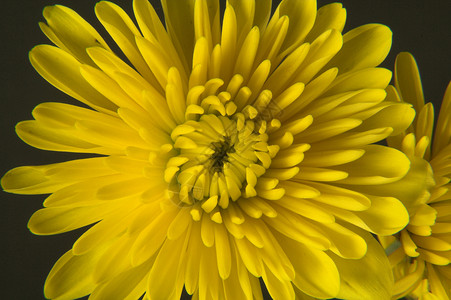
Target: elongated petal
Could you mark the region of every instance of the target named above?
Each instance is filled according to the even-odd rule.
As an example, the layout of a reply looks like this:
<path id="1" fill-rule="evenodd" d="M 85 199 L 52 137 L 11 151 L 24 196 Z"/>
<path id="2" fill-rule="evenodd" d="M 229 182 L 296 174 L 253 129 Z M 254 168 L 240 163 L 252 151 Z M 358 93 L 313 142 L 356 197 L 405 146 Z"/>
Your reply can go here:
<path id="1" fill-rule="evenodd" d="M 90 275 L 92 272 L 98 260 L 107 247 L 105 247 L 98 251 L 94 251 L 88 254 L 89 255 L 77 256 L 73 255 L 71 249 L 67 252 L 59 259 L 50 272 L 45 282 L 44 293 L 47 298 L 72 299 L 82 297 L 92 292 L 95 286 L 95 285 Z"/>
<path id="2" fill-rule="evenodd" d="M 97 2 L 95 9 L 96 15 L 102 24 L 112 37 L 127 57 L 136 68 L 142 76 L 146 78 L 153 86 L 156 86 L 157 81 L 147 66 L 138 49 L 136 44 L 135 37 L 141 35 L 128 15 L 117 5 L 111 2 L 106 1 Z"/>
<path id="3" fill-rule="evenodd" d="M 165 15 L 165 19 L 167 30 L 176 49 L 183 63 L 188 66 L 191 66 L 191 62 L 194 45 L 194 27 L 192 26 L 186 27 L 186 24 L 194 24 L 194 1 L 183 1 L 183 2 L 172 0 L 163 0 L 162 5 Z"/>
<path id="4" fill-rule="evenodd" d="M 322 33 L 330 29 L 334 29 L 341 33 L 345 24 L 346 18 L 346 11 L 343 7 L 341 3 L 330 3 L 332 4 L 325 5 L 318 9 L 317 16 L 315 23 L 312 29 L 305 40 L 311 42 L 313 40 Z"/>
<path id="5" fill-rule="evenodd" d="M 112 280 L 108 281 L 103 284 L 97 286 L 97 287 L 89 297 L 95 300 L 108 299 L 116 298 L 115 297 L 126 300 L 131 300 L 136 299 L 140 297 L 144 294 L 145 290 L 146 283 L 148 276 L 149 270 L 153 261 L 150 261 L 139 266 L 128 270 L 119 274 L 119 275 L 114 277 Z"/>
<path id="6" fill-rule="evenodd" d="M 175 300 L 180 298 L 183 286 L 183 281 L 177 279 L 178 276 L 183 276 L 181 270 L 182 261 L 184 260 L 185 256 L 184 252 L 186 248 L 187 241 L 189 238 L 189 233 L 180 237 L 181 240 L 172 241 L 168 240 L 164 243 L 153 265 L 149 275 L 147 292 L 152 299 L 171 299 Z"/>
<path id="7" fill-rule="evenodd" d="M 366 254 L 362 259 L 354 260 L 345 260 L 331 253 L 330 256 L 334 261 L 339 271 L 341 280 L 340 291 L 337 297 L 345 299 L 355 300 L 360 299 L 372 299 L 376 300 L 385 299 L 390 299 L 393 286 L 393 276 L 389 262 L 382 247 L 370 234 L 358 229 L 352 229 L 365 239 L 368 249 Z"/>
<path id="8" fill-rule="evenodd" d="M 395 85 L 403 101 L 413 104 L 416 111 L 420 111 L 424 104 L 424 99 L 420 76 L 417 65 L 414 58 L 410 53 L 405 52 L 401 52 L 396 58 L 395 67 Z"/>
<path id="9" fill-rule="evenodd" d="M 377 145 L 369 145 L 364 147 L 365 153 L 362 157 L 350 163 L 335 167 L 336 169 L 347 172 L 350 176 L 340 182 L 348 184 L 354 184 L 358 185 L 363 184 L 367 185 L 387 183 L 393 182 L 400 179 L 406 175 L 410 166 L 410 161 L 403 153 L 394 149 Z"/>
<path id="10" fill-rule="evenodd" d="M 392 32 L 388 27 L 378 24 L 370 24 L 361 26 L 350 31 L 343 36 L 343 46 L 339 53 L 333 58 L 325 68 L 334 67 L 338 67 L 340 74 L 356 70 L 377 66 L 385 59 L 391 47 Z"/>
<path id="11" fill-rule="evenodd" d="M 287 53 L 293 50 L 301 43 L 302 43 L 306 36 L 313 26 L 316 15 L 316 1 L 310 0 L 305 1 L 285 0 L 280 3 L 280 4 L 275 13 L 275 16 L 282 16 L 287 15 L 289 19 L 290 24 L 288 32 L 280 51 L 282 53 Z"/>
<path id="12" fill-rule="evenodd" d="M 115 110 L 116 106 L 90 86 L 88 82 L 83 78 L 80 72 L 81 63 L 68 53 L 56 47 L 45 45 L 41 45 L 33 48 L 29 55 L 30 61 L 39 74 L 56 87 L 76 99 L 94 108 L 106 112 Z"/>
<path id="13" fill-rule="evenodd" d="M 109 50 L 109 48 L 105 41 L 95 29 L 74 11 L 66 7 L 59 5 L 49 6 L 44 9 L 43 13 L 48 25 L 40 22 L 40 26 L 44 33 L 59 47 L 70 53 L 82 63 L 93 64 L 86 52 L 86 48 L 96 46 L 100 46 Z"/>
<path id="14" fill-rule="evenodd" d="M 295 286 L 305 293 L 313 297 L 324 298 L 329 298 L 334 297 L 338 294 L 340 278 L 339 277 L 338 271 L 332 259 L 324 252 L 320 250 L 310 248 L 302 244 L 286 238 L 280 237 L 279 240 L 281 244 L 288 256 L 296 271 L 296 275 L 294 281 Z"/>

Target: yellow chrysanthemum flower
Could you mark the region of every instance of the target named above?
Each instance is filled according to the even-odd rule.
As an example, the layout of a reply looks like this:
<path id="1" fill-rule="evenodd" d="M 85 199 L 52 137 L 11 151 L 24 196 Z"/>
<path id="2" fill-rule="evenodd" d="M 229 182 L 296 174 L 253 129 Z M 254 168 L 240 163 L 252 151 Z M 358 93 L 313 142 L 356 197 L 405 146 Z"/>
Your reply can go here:
<path id="1" fill-rule="evenodd" d="M 271 0 L 228 1 L 221 26 L 218 0 L 162 0 L 166 27 L 162 25 L 151 5 L 145 0 L 134 0 L 133 7 L 139 30 L 125 12 L 113 3 L 102 1 L 95 6 L 96 15 L 132 66 L 117 57 L 98 33 L 74 11 L 62 6 L 47 7 L 43 12 L 48 24 L 40 24 L 42 30 L 56 46 L 40 45 L 31 50 L 30 59 L 35 69 L 54 86 L 88 106 L 84 108 L 63 103 L 42 103 L 33 110 L 34 120 L 18 123 L 16 133 L 28 144 L 44 150 L 98 154 L 94 157 L 47 165 L 18 167 L 8 172 L 0 182 L 7 192 L 23 194 L 51 194 L 27 224 L 33 233 L 43 235 L 57 234 L 93 224 L 57 262 L 47 278 L 44 291 L 47 298 L 69 299 L 91 294 L 90 299 L 136 299 L 145 294 L 144 299 L 178 299 L 184 287 L 196 299 L 261 299 L 260 277 L 274 299 L 310 298 L 385 299 L 390 297 L 393 278 L 390 266 L 382 248 L 370 234 L 391 235 L 404 228 L 408 221 L 408 213 L 400 201 L 387 193 L 372 194 L 370 187 L 394 183 L 407 175 L 410 160 L 401 151 L 373 143 L 404 131 L 415 117 L 409 104 L 384 101 L 392 72 L 376 66 L 383 61 L 391 46 L 391 31 L 383 25 L 371 24 L 359 27 L 341 36 L 347 14 L 340 4 L 334 3 L 317 10 L 315 0 L 283 0 L 270 20 Z"/>
<path id="2" fill-rule="evenodd" d="M 428 176 L 425 182 L 429 186 L 429 191 L 417 197 L 406 196 L 403 200 L 410 214 L 409 225 L 396 236 L 382 237 L 381 241 L 390 253 L 389 257 L 395 277 L 395 286 L 393 300 L 410 294 L 414 294 L 421 299 L 450 299 L 451 295 L 451 220 L 451 194 L 450 187 L 451 171 L 450 167 L 451 157 L 451 83 L 448 87 L 443 100 L 433 140 L 434 113 L 432 103 L 425 104 L 418 68 L 412 55 L 408 53 L 400 53 L 396 59 L 395 72 L 395 87 L 390 86 L 387 90 L 389 100 L 412 103 L 418 113 L 416 118 L 410 127 L 404 133 L 388 139 L 388 144 L 401 150 L 411 159 L 413 164 L 426 170 Z"/>

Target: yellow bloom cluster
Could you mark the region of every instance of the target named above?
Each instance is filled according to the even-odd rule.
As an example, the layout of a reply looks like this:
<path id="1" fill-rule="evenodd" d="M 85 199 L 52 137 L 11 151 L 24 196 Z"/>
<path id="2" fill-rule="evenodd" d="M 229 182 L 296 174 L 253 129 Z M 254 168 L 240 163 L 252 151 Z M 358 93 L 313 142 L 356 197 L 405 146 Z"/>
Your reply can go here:
<path id="1" fill-rule="evenodd" d="M 75 299 L 89 295 L 89 299 L 180 299 L 183 289 L 195 299 L 263 299 L 262 284 L 273 299 L 396 299 L 408 295 L 422 299 L 449 299 L 451 294 L 451 194 L 448 190 L 451 171 L 451 87 L 445 96 L 433 140 L 433 105 L 425 104 L 415 60 L 408 54 L 400 54 L 395 69 L 395 86 L 389 86 L 392 72 L 379 66 L 391 48 L 392 34 L 388 27 L 378 24 L 364 25 L 342 34 L 347 13 L 339 2 L 317 8 L 316 0 L 282 0 L 271 17 L 271 0 L 228 0 L 222 16 L 219 0 L 161 0 L 164 13 L 164 26 L 148 0 L 133 0 L 135 22 L 117 5 L 103 0 L 95 6 L 96 15 L 122 53 L 114 53 L 97 31 L 72 9 L 58 5 L 46 7 L 41 29 L 54 45 L 38 45 L 30 51 L 30 61 L 39 74 L 58 89 L 83 103 L 84 107 L 54 102 L 42 103 L 33 110 L 34 120 L 20 122 L 15 129 L 19 137 L 29 145 L 44 150 L 93 154 L 93 157 L 46 165 L 17 167 L 5 174 L 0 183 L 5 191 L 20 194 L 49 194 L 42 209 L 34 213 L 27 225 L 34 234 L 45 235 L 57 234 L 92 225 L 55 264 L 46 281 L 43 293 L 50 299 Z"/>
<path id="2" fill-rule="evenodd" d="M 436 127 L 434 132 L 434 111 L 431 103 L 425 104 L 419 73 L 415 60 L 409 53 L 400 53 L 396 59 L 395 72 L 395 87 L 391 86 L 387 88 L 387 98 L 393 101 L 412 103 L 417 113 L 415 120 L 405 132 L 388 139 L 388 145 L 401 150 L 408 156 L 412 163 L 412 174 L 427 173 L 428 177 L 424 182 L 428 187 L 416 197 L 412 195 L 405 195 L 403 201 L 409 212 L 410 218 L 408 226 L 394 236 L 380 237 L 381 242 L 388 250 L 389 258 L 395 276 L 394 299 L 411 294 L 416 296 L 420 299 L 451 299 L 451 293 L 451 231 L 451 193 L 450 189 L 451 169 L 451 83 L 449 84 L 444 96 Z M 414 175 L 403 180 L 407 190 L 407 185 L 416 182 Z"/>

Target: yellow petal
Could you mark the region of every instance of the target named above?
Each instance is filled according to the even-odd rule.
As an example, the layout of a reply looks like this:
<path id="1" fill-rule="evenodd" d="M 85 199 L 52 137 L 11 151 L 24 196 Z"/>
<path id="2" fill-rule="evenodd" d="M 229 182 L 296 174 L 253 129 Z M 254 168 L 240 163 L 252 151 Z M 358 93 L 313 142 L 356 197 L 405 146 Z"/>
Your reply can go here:
<path id="1" fill-rule="evenodd" d="M 451 99 L 451 81 L 447 87 L 441 106 L 436 127 L 435 136 L 433 146 L 433 152 L 434 156 L 446 146 L 450 143 L 451 135 L 451 129 L 450 131 L 451 126 L 448 125 L 450 121 Z"/>
<path id="2" fill-rule="evenodd" d="M 385 89 L 388 85 L 391 79 L 391 73 L 389 70 L 381 68 L 368 68 L 360 70 L 339 75 L 331 86 L 328 90 L 324 95 L 326 96 L 336 94 L 343 92 L 369 88 L 376 89 Z"/>
<path id="3" fill-rule="evenodd" d="M 275 201 L 275 205 L 279 205 L 284 207 L 298 214 L 310 219 L 323 223 L 331 223 L 335 221 L 334 216 L 328 212 L 320 205 L 315 204 L 314 201 L 310 201 L 306 199 L 297 199 L 293 197 L 286 196 L 276 202 Z"/>
<path id="4" fill-rule="evenodd" d="M 429 282 L 431 291 L 440 299 L 445 299 L 451 297 L 451 294 L 446 285 L 443 284 L 439 274 L 441 269 L 440 267 L 432 265 L 433 264 L 427 264 L 427 269 L 429 277 Z"/>
<path id="5" fill-rule="evenodd" d="M 167 83 L 168 70 L 173 64 L 171 60 L 160 46 L 152 43 L 143 37 L 138 36 L 134 39 L 136 39 L 136 44 L 145 61 L 152 72 L 155 76 L 160 85 L 164 89 Z"/>
<path id="6" fill-rule="evenodd" d="M 332 259 L 323 251 L 308 247 L 291 239 L 280 237 L 278 239 L 296 271 L 294 283 L 301 291 L 313 297 L 322 298 L 329 298 L 334 297 L 338 294 L 340 279 L 337 269 Z"/>
<path id="7" fill-rule="evenodd" d="M 93 291 L 96 286 L 92 279 L 91 275 L 95 267 L 98 260 L 106 249 L 104 248 L 97 251 L 93 251 L 85 255 L 79 256 L 73 255 L 71 249 L 67 252 L 55 263 L 46 280 L 44 291 L 46 298 L 71 299 L 79 298 L 89 294 Z"/>
<path id="8" fill-rule="evenodd" d="M 137 299 L 142 296 L 145 291 L 149 270 L 152 266 L 153 260 L 121 273 L 103 284 L 97 286 L 90 296 L 94 300 L 109 299 L 113 299 L 116 297 L 120 299 L 129 300 Z"/>
<path id="9" fill-rule="evenodd" d="M 75 207 L 71 206 L 61 207 L 55 207 L 40 209 L 33 214 L 28 223 L 29 230 L 36 234 L 45 235 L 56 234 L 73 230 L 93 223 L 98 221 L 108 214 L 113 210 L 110 204 L 101 204 L 85 207 Z"/>
<path id="10" fill-rule="evenodd" d="M 40 22 L 40 26 L 43 31 L 57 46 L 70 53 L 81 62 L 93 65 L 92 61 L 87 54 L 85 50 L 90 47 L 96 46 L 100 46 L 108 50 L 110 50 L 108 46 L 98 32 L 76 12 L 66 7 L 59 5 L 52 6 L 49 6 L 44 9 L 43 14 L 48 24 L 48 26 Z"/>
<path id="11" fill-rule="evenodd" d="M 123 107 L 132 109 L 136 111 L 140 111 L 143 109 L 137 105 L 135 101 L 126 94 L 116 82 L 99 69 L 85 65 L 83 65 L 80 70 L 82 75 L 89 84 L 99 92 L 119 107 Z"/>
<path id="12" fill-rule="evenodd" d="M 303 166 L 318 167 L 328 167 L 336 165 L 339 165 L 354 161 L 364 155 L 364 150 L 358 149 L 353 150 L 332 150 L 328 151 L 306 152 L 302 164 Z"/>
<path id="13" fill-rule="evenodd" d="M 416 125 L 416 130 L 415 134 L 419 139 L 422 137 L 427 137 L 428 141 L 432 141 L 432 133 L 434 125 L 434 109 L 432 103 L 426 103 L 418 114 Z M 419 156 L 423 156 L 429 160 L 430 158 L 430 143 L 428 143 L 427 147 L 424 154 L 419 153 L 418 157 Z"/>
<path id="14" fill-rule="evenodd" d="M 112 213 L 107 216 L 88 230 L 75 242 L 73 246 L 72 251 L 74 255 L 83 255 L 91 251 L 95 251 L 104 244 L 106 244 L 110 241 L 112 241 L 119 236 L 120 236 L 124 229 L 124 228 L 128 227 L 130 208 L 126 208 Z M 128 221 L 123 222 L 124 219 Z"/>
<path id="15" fill-rule="evenodd" d="M 219 43 L 220 29 L 219 20 L 220 16 L 219 11 L 219 2 L 216 0 L 203 0 L 199 1 L 195 1 L 194 6 L 194 21 L 195 41 L 204 36 L 207 40 L 209 52 L 212 52 L 213 46 Z"/>
<path id="16" fill-rule="evenodd" d="M 171 58 L 179 70 L 183 73 L 182 76 L 186 78 L 188 71 L 184 68 L 188 66 L 182 64 L 181 60 L 174 47 L 166 30 L 160 20 L 152 5 L 146 0 L 133 0 L 133 8 L 135 16 L 139 26 L 140 30 L 145 38 L 150 41 L 157 40 L 161 46 L 168 54 L 167 56 Z"/>
<path id="17" fill-rule="evenodd" d="M 261 259 L 259 252 L 257 252 L 255 247 L 246 239 L 235 239 L 235 243 L 238 252 L 244 264 L 249 272 L 253 275 L 257 277 L 261 276 L 263 267 Z"/>
<path id="18" fill-rule="evenodd" d="M 54 192 L 68 185 L 68 183 L 64 182 L 52 181 L 47 178 L 44 174 L 44 170 L 39 167 L 30 167 L 24 166 L 15 168 L 9 171 L 2 177 L 1 181 L 1 185 L 4 190 L 8 192 L 20 194 L 46 194 Z"/>
<path id="19" fill-rule="evenodd" d="M 333 29 L 331 29 L 324 32 L 320 35 L 312 42 L 309 53 L 300 68 L 300 70 L 296 77 L 296 81 L 305 82 L 309 82 L 319 73 L 325 73 L 331 70 L 335 70 L 338 74 L 338 69 L 332 68 L 328 70 L 324 69 L 324 67 L 339 51 L 343 45 L 343 41 L 341 33 Z"/>
<path id="20" fill-rule="evenodd" d="M 120 154 L 121 151 L 101 147 L 78 138 L 76 132 L 75 128 L 54 128 L 43 126 L 39 123 L 35 121 L 23 121 L 16 125 L 16 132 L 21 139 L 28 144 L 39 149 L 66 152 L 86 153 L 111 154 Z"/>
<path id="21" fill-rule="evenodd" d="M 272 1 L 270 0 L 263 0 L 259 1 L 255 1 L 255 5 L 254 24 L 255 25 L 259 27 L 261 32 L 263 33 L 265 31 L 271 12 Z"/>
<path id="22" fill-rule="evenodd" d="M 248 34 L 245 39 L 241 48 L 238 53 L 235 66 L 233 73 L 235 74 L 239 74 L 246 79 L 250 78 L 251 71 L 254 64 L 255 57 L 259 46 L 260 33 L 258 27 L 254 27 Z"/>
<path id="23" fill-rule="evenodd" d="M 393 274 L 388 260 L 383 248 L 370 234 L 362 230 L 356 229 L 352 229 L 365 239 L 368 249 L 366 254 L 362 259 L 354 260 L 347 260 L 330 253 L 330 256 L 334 261 L 339 271 L 341 280 L 340 291 L 337 296 L 339 298 L 354 300 L 366 299 L 371 300 L 391 299 L 393 284 Z"/>
<path id="24" fill-rule="evenodd" d="M 324 182 L 328 182 L 342 180 L 348 177 L 348 173 L 341 171 L 334 170 L 325 168 L 307 167 L 301 167 L 298 174 L 293 177 L 295 180 L 318 181 Z"/>
<path id="25" fill-rule="evenodd" d="M 343 46 L 339 53 L 333 58 L 325 68 L 338 67 L 340 74 L 348 72 L 376 66 L 380 64 L 386 57 L 391 47 L 392 33 L 388 27 L 378 24 L 368 24 L 356 28 L 350 31 L 343 36 Z"/>
<path id="26" fill-rule="evenodd" d="M 362 124 L 362 121 L 358 119 L 346 118 L 342 118 L 344 119 L 333 120 L 313 125 L 297 135 L 295 138 L 295 142 L 304 142 L 313 143 L 325 140 L 348 131 L 357 127 Z"/>
<path id="27" fill-rule="evenodd" d="M 133 178 L 135 179 L 126 180 L 106 185 L 100 188 L 99 189 L 96 195 L 97 198 L 101 200 L 114 200 L 124 198 L 128 198 L 132 196 L 140 194 L 147 190 L 148 187 L 151 186 L 151 180 L 144 178 Z"/>
<path id="28" fill-rule="evenodd" d="M 186 258 L 185 282 L 185 287 L 188 293 L 192 295 L 197 288 L 199 277 L 199 268 L 202 251 L 200 250 L 203 248 L 202 243 L 200 236 L 200 222 L 193 222 L 191 228 L 191 237 L 188 243 L 187 249 L 187 253 L 191 253 Z"/>
<path id="29" fill-rule="evenodd" d="M 107 251 L 103 254 L 95 268 L 92 275 L 93 279 L 97 284 L 103 281 L 109 281 L 121 273 L 125 272 L 131 268 L 130 261 L 121 259 L 120 258 L 128 255 L 129 250 L 131 245 L 131 241 L 130 237 L 126 236 L 122 236 L 122 237 L 114 239 Z"/>
<path id="30" fill-rule="evenodd" d="M 182 268 L 183 264 L 182 263 L 186 258 L 186 248 L 190 235 L 188 230 L 186 234 L 182 235 L 178 240 L 171 240 L 167 239 L 162 246 L 149 274 L 146 291 L 151 299 L 164 299 L 173 300 L 180 299 L 183 287 L 183 276 L 184 271 Z"/>
<path id="31" fill-rule="evenodd" d="M 416 267 L 413 272 L 412 272 L 398 280 L 395 283 L 393 291 L 393 295 L 396 295 L 396 298 L 402 297 L 406 295 L 412 288 L 413 287 L 417 285 L 423 277 L 424 275 L 425 265 L 424 261 L 419 260 L 415 260 Z"/>
<path id="32" fill-rule="evenodd" d="M 296 101 L 291 105 L 290 110 L 284 112 L 281 116 L 281 120 L 286 120 L 295 115 L 303 108 L 314 100 L 326 90 L 329 86 L 335 79 L 338 71 L 337 69 L 330 69 L 320 75 L 312 81 L 308 83 L 305 87 L 303 92 L 297 101 Z M 301 79 L 297 79 L 298 81 L 303 82 Z"/>
<path id="33" fill-rule="evenodd" d="M 199 299 L 208 299 L 209 295 L 218 293 L 218 290 L 222 290 L 222 284 L 220 287 L 220 278 L 218 274 L 216 266 L 217 262 L 215 254 L 213 248 L 202 247 L 201 260 L 199 267 L 198 265 L 199 271 Z"/>
<path id="34" fill-rule="evenodd" d="M 435 224 L 437 214 L 437 210 L 429 205 L 423 204 L 416 210 L 414 215 L 412 216 L 410 220 L 409 225 L 420 226 L 428 225 L 431 226 Z"/>
<path id="35" fill-rule="evenodd" d="M 389 136 L 394 129 L 387 127 L 389 128 L 382 128 L 374 129 L 363 132 L 350 132 L 313 144 L 312 148 L 318 151 L 321 150 L 330 150 L 330 145 L 334 145 L 337 149 L 350 148 L 361 148 L 369 144 L 377 142 Z"/>
<path id="36" fill-rule="evenodd" d="M 181 2 L 176 0 L 164 0 L 161 2 L 164 11 L 166 26 L 168 32 L 181 60 L 188 71 L 188 66 L 192 66 L 192 57 L 195 39 L 194 36 L 194 26 L 186 26 L 186 24 L 194 24 L 194 1 L 185 1 Z"/>
<path id="37" fill-rule="evenodd" d="M 400 201 L 392 197 L 384 197 L 368 196 L 371 201 L 371 205 L 368 210 L 355 212 L 355 214 L 363 220 L 374 233 L 381 235 L 387 235 L 395 233 L 406 226 L 409 221 L 409 216 L 407 211 Z"/>
<path id="38" fill-rule="evenodd" d="M 106 1 L 98 2 L 95 7 L 96 16 L 133 65 L 139 72 L 145 78 L 154 86 L 158 86 L 158 83 L 154 76 L 149 69 L 140 53 L 135 40 L 135 36 L 142 36 L 131 19 L 119 6 L 111 2 Z"/>
<path id="39" fill-rule="evenodd" d="M 401 152 L 395 149 L 378 145 L 368 145 L 362 148 L 366 151 L 362 157 L 350 163 L 334 167 L 335 169 L 346 172 L 350 175 L 345 179 L 341 180 L 342 183 L 360 185 L 372 185 L 390 183 L 400 179 L 405 176 L 409 169 L 410 165 L 409 159 Z"/>
<path id="40" fill-rule="evenodd" d="M 422 108 L 424 104 L 424 99 L 420 76 L 417 65 L 414 58 L 410 53 L 406 52 L 402 52 L 396 57 L 395 66 L 395 85 L 403 101 L 413 104 L 415 110 L 419 112 Z"/>
<path id="41" fill-rule="evenodd" d="M 229 0 L 228 3 L 232 9 L 230 12 L 234 11 L 233 12 L 236 17 L 236 41 L 238 48 L 240 48 L 246 36 L 249 32 L 253 26 L 253 21 L 255 13 L 255 1 L 245 1 Z"/>
<path id="42" fill-rule="evenodd" d="M 325 5 L 318 9 L 317 16 L 315 23 L 312 29 L 306 38 L 306 41 L 310 42 L 314 40 L 318 36 L 324 32 L 331 29 L 341 32 L 345 24 L 346 18 L 346 9 L 343 8 L 341 3 L 330 3 L 332 4 Z"/>
<path id="43" fill-rule="evenodd" d="M 348 210 L 355 211 L 359 211 L 368 209 L 370 207 L 371 203 L 370 199 L 364 195 L 358 192 L 353 190 L 320 183 L 316 182 L 309 182 L 309 185 L 319 191 L 320 194 L 314 198 L 314 200 L 325 204 L 330 205 Z"/>
<path id="44" fill-rule="evenodd" d="M 271 271 L 266 268 L 264 268 L 265 271 L 263 272 L 262 277 L 266 287 L 269 293 L 273 299 L 295 299 L 293 287 L 290 281 L 280 279 L 274 275 Z"/>
<path id="45" fill-rule="evenodd" d="M 110 113 L 118 108 L 113 103 L 98 92 L 84 79 L 80 72 L 81 63 L 65 51 L 53 46 L 45 45 L 40 45 L 33 48 L 29 54 L 30 62 L 40 75 L 53 85 L 65 93 L 78 100 L 94 108 L 102 111 L 106 113 Z"/>
<path id="46" fill-rule="evenodd" d="M 284 56 L 288 53 L 292 51 L 302 43 L 310 30 L 312 29 L 316 16 L 316 9 L 317 11 L 316 1 L 310 0 L 303 1 L 289 0 L 284 0 L 279 5 L 272 18 L 277 18 L 284 15 L 288 16 L 290 22 L 287 35 L 280 50 L 280 56 Z"/>
<path id="47" fill-rule="evenodd" d="M 223 279 L 228 279 L 230 274 L 232 262 L 230 244 L 229 245 L 228 233 L 225 229 L 224 225 L 220 224 L 214 224 L 214 231 L 216 246 L 215 244 L 219 275 Z"/>
<path id="48" fill-rule="evenodd" d="M 253 299 L 252 292 L 252 288 L 250 284 L 249 278 L 247 274 L 243 273 L 243 276 L 239 277 L 237 276 L 242 275 L 237 273 L 235 264 L 232 269 L 232 272 L 229 277 L 225 280 L 223 280 L 224 291 L 224 295 L 225 299 Z M 240 261 L 237 263 L 242 264 L 242 262 Z M 246 281 L 248 282 L 242 282 L 241 280 Z"/>
<path id="49" fill-rule="evenodd" d="M 315 222 L 312 222 L 299 215 L 287 210 L 280 206 L 277 210 L 278 214 L 277 218 L 265 218 L 265 222 L 274 229 L 292 239 L 304 244 L 309 245 L 315 248 L 323 250 L 330 248 L 330 242 L 323 232 L 317 227 Z M 292 225 L 296 223 L 296 227 Z"/>
<path id="50" fill-rule="evenodd" d="M 328 224 L 322 223 L 319 226 L 320 230 L 324 231 L 325 235 L 326 235 L 331 243 L 330 250 L 337 255 L 343 258 L 348 259 L 358 259 L 363 257 L 367 251 L 367 246 L 364 239 L 359 235 L 359 231 L 349 226 L 340 225 L 339 223 L 332 223 Z M 352 228 L 352 230 L 347 228 L 348 227 Z"/>
<path id="51" fill-rule="evenodd" d="M 378 112 L 366 120 L 358 129 L 369 130 L 374 128 L 391 127 L 394 129 L 392 135 L 397 135 L 405 131 L 414 119 L 415 115 L 415 111 L 410 105 L 402 103 L 403 104 L 396 104 L 390 105 L 383 109 Z"/>
<path id="52" fill-rule="evenodd" d="M 147 219 L 146 227 L 141 228 L 139 235 L 135 241 L 131 250 L 131 259 L 132 265 L 136 266 L 150 258 L 156 251 L 160 249 L 161 245 L 165 242 L 167 236 L 167 232 L 169 227 L 173 221 L 176 216 L 177 209 L 173 209 L 165 212 L 160 212 L 150 221 Z"/>

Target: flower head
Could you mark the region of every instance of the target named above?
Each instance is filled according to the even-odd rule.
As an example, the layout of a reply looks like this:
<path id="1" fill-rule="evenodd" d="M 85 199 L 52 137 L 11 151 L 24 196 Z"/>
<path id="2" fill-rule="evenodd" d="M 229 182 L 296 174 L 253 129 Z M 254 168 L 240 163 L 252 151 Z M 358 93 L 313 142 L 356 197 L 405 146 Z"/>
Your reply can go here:
<path id="1" fill-rule="evenodd" d="M 422 173 L 427 175 L 423 181 L 426 186 L 425 192 L 416 197 L 408 194 L 402 199 L 409 211 L 410 219 L 408 226 L 395 236 L 381 238 L 382 243 L 389 251 L 389 257 L 396 280 L 393 298 L 397 298 L 412 294 L 419 296 L 429 295 L 430 299 L 449 299 L 451 283 L 451 237 L 450 216 L 448 212 L 451 207 L 451 196 L 449 191 L 451 175 L 449 164 L 451 157 L 451 136 L 449 123 L 451 114 L 451 86 L 449 84 L 444 96 L 433 138 L 434 114 L 432 103 L 425 104 L 418 68 L 412 55 L 408 53 L 401 53 L 397 56 L 395 68 L 395 87 L 389 86 L 388 91 L 388 98 L 393 100 L 412 103 L 418 114 L 411 126 L 404 133 L 388 138 L 388 144 L 401 150 L 411 159 L 415 175 Z M 410 176 L 408 181 L 414 177 Z"/>
<path id="2" fill-rule="evenodd" d="M 40 24 L 42 30 L 56 46 L 40 45 L 31 50 L 30 60 L 37 71 L 54 86 L 85 104 L 88 108 L 59 103 L 42 103 L 33 110 L 34 120 L 18 123 L 16 130 L 21 139 L 32 146 L 46 150 L 97 154 L 95 157 L 41 166 L 26 166 L 13 169 L 2 178 L 2 186 L 7 192 L 27 194 L 50 194 L 41 209 L 32 216 L 28 225 L 32 232 L 44 235 L 60 233 L 93 224 L 56 263 L 45 282 L 45 293 L 48 298 L 67 299 L 91 294 L 92 299 L 135 299 L 145 294 L 146 299 L 178 299 L 183 289 L 201 299 L 261 299 L 260 276 L 274 299 L 294 299 L 296 294 L 320 298 L 379 299 L 390 297 L 392 274 L 383 250 L 370 234 L 389 235 L 401 230 L 408 221 L 407 211 L 399 200 L 384 193 L 373 194 L 369 187 L 394 183 L 406 176 L 411 161 L 400 151 L 373 143 L 404 131 L 415 115 L 410 105 L 384 100 L 392 72 L 375 66 L 383 61 L 391 46 L 391 31 L 383 25 L 369 24 L 341 34 L 346 18 L 345 10 L 337 2 L 317 10 L 315 1 L 283 0 L 270 20 L 271 1 L 228 1 L 221 26 L 218 0 L 163 0 L 165 28 L 147 0 L 134 0 L 133 7 L 139 30 L 125 12 L 113 3 L 102 1 L 96 5 L 96 15 L 128 60 L 130 65 L 115 55 L 99 34 L 75 12 L 63 6 L 47 7 L 43 12 L 48 24 Z"/>

